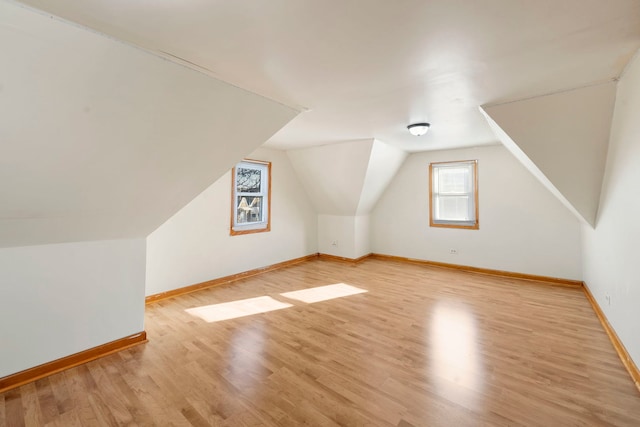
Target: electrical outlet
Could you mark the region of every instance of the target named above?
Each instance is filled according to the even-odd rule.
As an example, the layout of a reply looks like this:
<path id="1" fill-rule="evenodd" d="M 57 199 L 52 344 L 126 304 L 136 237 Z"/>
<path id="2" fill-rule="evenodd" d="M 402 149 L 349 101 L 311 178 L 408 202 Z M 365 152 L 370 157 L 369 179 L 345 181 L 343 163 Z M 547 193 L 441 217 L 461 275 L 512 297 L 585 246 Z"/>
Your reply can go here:
<path id="1" fill-rule="evenodd" d="M 450 249 L 450 254 L 457 255 L 458 253 L 457 249 Z"/>
<path id="2" fill-rule="evenodd" d="M 605 294 L 605 298 L 607 302 L 607 305 L 610 306 L 611 304 L 611 298 L 610 294 L 606 293 L 608 294 Z"/>

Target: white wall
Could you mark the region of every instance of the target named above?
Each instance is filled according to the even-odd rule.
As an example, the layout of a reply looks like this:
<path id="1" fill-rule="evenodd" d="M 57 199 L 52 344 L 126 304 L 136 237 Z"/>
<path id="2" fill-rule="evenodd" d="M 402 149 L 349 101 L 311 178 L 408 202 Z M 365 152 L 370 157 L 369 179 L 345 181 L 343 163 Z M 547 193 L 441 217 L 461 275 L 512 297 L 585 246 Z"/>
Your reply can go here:
<path id="1" fill-rule="evenodd" d="M 371 215 L 372 243 L 373 252 L 420 259 L 522 273 L 580 280 L 582 276 L 580 254 L 580 226 L 578 220 L 550 193 L 501 145 L 482 148 L 427 152 L 410 155 L 375 207 Z M 479 230 L 450 229 L 429 227 L 428 200 L 428 167 L 430 162 L 464 160 L 478 159 L 479 187 Z M 450 249 L 457 249 L 458 255 L 450 255 Z"/>
<path id="2" fill-rule="evenodd" d="M 354 217 L 354 254 L 352 258 L 356 258 L 367 255 L 371 253 L 371 238 L 370 215 L 360 215 Z"/>
<path id="3" fill-rule="evenodd" d="M 130 239 L 5 248 L 0 251 L 0 377 L 5 376 L 143 331 L 144 327 L 144 285 L 145 239 Z"/>
<path id="4" fill-rule="evenodd" d="M 582 227 L 584 279 L 599 304 L 636 364 L 640 367 L 640 276 L 637 271 L 640 258 L 640 166 L 640 119 L 640 58 L 638 53 L 619 82 L 601 198 L 595 230 L 588 227 Z M 606 295 L 611 296 L 611 305 L 607 303 Z"/>
<path id="5" fill-rule="evenodd" d="M 370 215 L 358 215 L 354 216 L 348 215 L 342 216 L 318 214 L 318 253 L 353 259 L 370 254 L 371 253 L 370 236 Z"/>
<path id="6" fill-rule="evenodd" d="M 303 188 L 299 182 L 285 153 L 277 150 L 259 149 L 246 158 L 272 162 L 271 232 L 229 236 L 231 200 L 231 174 L 227 173 L 198 196 L 147 237 L 147 273 L 146 294 L 150 295 L 266 266 L 311 254 L 317 252 L 317 221 L 316 214 Z"/>
<path id="7" fill-rule="evenodd" d="M 318 214 L 318 253 L 333 255 L 348 258 L 355 258 L 355 237 L 354 216 L 348 215 L 332 215 Z"/>

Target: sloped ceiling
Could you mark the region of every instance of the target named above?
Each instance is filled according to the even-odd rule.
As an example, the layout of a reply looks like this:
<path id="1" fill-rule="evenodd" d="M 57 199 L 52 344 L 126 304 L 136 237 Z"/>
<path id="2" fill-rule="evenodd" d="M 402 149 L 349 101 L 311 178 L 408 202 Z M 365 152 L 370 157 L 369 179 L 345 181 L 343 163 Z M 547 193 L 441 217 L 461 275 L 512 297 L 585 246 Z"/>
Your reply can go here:
<path id="1" fill-rule="evenodd" d="M 386 0 L 303 2 L 295 0 L 255 1 L 164 2 L 112 0 L 0 0 L 0 44 L 3 54 L 0 70 L 0 198 L 0 246 L 140 236 L 148 234 L 241 158 L 263 143 L 275 148 L 295 149 L 345 141 L 379 141 L 408 152 L 490 144 L 497 140 L 477 106 L 504 102 L 615 79 L 640 45 L 640 3 L 636 0 L 584 0 L 515 2 L 511 0 L 484 0 L 457 2 L 447 0 L 390 2 Z M 322 203 L 323 211 L 365 213 L 376 199 L 366 188 L 377 179 L 371 148 L 361 150 L 364 158 L 353 162 L 355 177 L 352 183 L 338 182 L 346 194 Z M 432 121 L 430 133 L 414 139 L 405 129 L 410 122 Z M 361 195 L 346 202 L 347 193 Z"/>
<path id="2" fill-rule="evenodd" d="M 21 0 L 27 4 L 104 33 L 170 59 L 202 70 L 210 75 L 289 105 L 305 107 L 309 109 L 279 131 L 267 142 L 271 147 L 288 149 L 353 140 L 376 139 L 410 152 L 490 144 L 496 139 L 478 110 L 479 105 L 515 100 L 616 78 L 640 44 L 640 0 L 469 0 L 463 1 L 441 0 L 327 0 L 311 1 L 289 0 L 178 1 L 122 0 Z M 405 130 L 408 123 L 425 120 L 432 122 L 432 129 L 424 138 L 414 138 Z"/>
<path id="3" fill-rule="evenodd" d="M 356 211 L 357 215 L 367 214 L 371 212 L 378 200 L 406 159 L 407 153 L 380 141 L 374 140 L 372 145 L 365 177 L 358 204 Z"/>
<path id="4" fill-rule="evenodd" d="M 287 151 L 289 157 L 318 214 L 345 216 L 364 215 L 369 213 L 407 156 L 408 153 L 377 140 L 364 140 L 347 142 Z"/>
<path id="5" fill-rule="evenodd" d="M 503 104 L 482 107 L 498 137 L 509 150 L 553 193 L 583 221 L 594 227 L 599 203 L 616 92 L 616 82 L 590 86 Z"/>
<path id="6" fill-rule="evenodd" d="M 0 247 L 146 236 L 225 172 L 238 160 L 259 146 L 297 114 L 295 110 L 103 36 L 37 13 L 15 4 L 2 1 L 0 7 L 0 180 Z"/>

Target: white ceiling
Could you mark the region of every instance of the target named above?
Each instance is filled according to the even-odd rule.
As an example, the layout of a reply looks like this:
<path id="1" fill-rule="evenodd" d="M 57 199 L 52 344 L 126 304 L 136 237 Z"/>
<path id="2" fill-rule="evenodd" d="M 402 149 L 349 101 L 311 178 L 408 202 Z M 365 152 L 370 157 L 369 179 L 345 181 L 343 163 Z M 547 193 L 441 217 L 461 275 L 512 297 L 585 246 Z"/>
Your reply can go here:
<path id="1" fill-rule="evenodd" d="M 350 140 L 374 138 L 411 152 L 495 143 L 496 139 L 477 107 L 481 105 L 529 97 L 616 78 L 640 45 L 640 0 L 329 0 L 315 1 L 293 0 L 136 0 L 23 0 L 22 2 L 128 42 L 168 58 L 177 57 L 201 67 L 207 74 L 290 106 L 308 109 L 270 138 L 266 145 L 277 148 L 295 148 Z M 429 134 L 416 138 L 407 133 L 406 124 L 425 120 L 433 123 Z"/>
<path id="2" fill-rule="evenodd" d="M 75 241 L 145 237 L 226 172 L 241 158 L 250 153 L 298 114 L 295 110 L 128 46 L 4 1 L 0 1 L 0 190 L 0 248 L 5 247 Z M 254 117 L 260 117 L 250 126 L 244 125 Z"/>

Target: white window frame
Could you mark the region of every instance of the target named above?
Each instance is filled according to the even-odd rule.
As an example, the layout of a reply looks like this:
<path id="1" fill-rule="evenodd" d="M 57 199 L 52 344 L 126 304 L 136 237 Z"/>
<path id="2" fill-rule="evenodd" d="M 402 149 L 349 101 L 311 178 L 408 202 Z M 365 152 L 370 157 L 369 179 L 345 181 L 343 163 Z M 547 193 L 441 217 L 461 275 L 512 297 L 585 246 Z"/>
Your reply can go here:
<path id="1" fill-rule="evenodd" d="M 478 176 L 478 160 L 466 160 L 464 161 L 442 162 L 434 162 L 429 165 L 429 182 L 430 216 L 430 227 L 436 227 L 456 228 L 469 229 L 479 229 Z M 461 168 L 461 167 L 470 169 L 468 176 L 471 181 L 467 186 L 471 190 L 467 192 L 445 193 L 441 192 L 437 187 L 438 181 L 437 173 L 441 170 L 447 168 Z M 441 198 L 450 197 L 458 197 L 460 196 L 468 196 L 468 218 L 465 220 L 457 220 L 445 218 L 439 218 L 437 215 L 437 207 Z"/>
<path id="2" fill-rule="evenodd" d="M 252 160 L 245 159 L 237 164 L 232 170 L 231 175 L 231 183 L 232 187 L 231 196 L 231 216 L 230 235 L 238 235 L 270 231 L 271 205 L 271 162 Z M 239 214 L 238 197 L 246 197 L 248 202 L 249 198 L 262 197 L 263 204 L 259 213 L 262 216 L 260 221 L 248 223 L 238 223 Z M 261 185 L 260 192 L 246 193 L 239 192 L 237 186 L 237 173 L 240 168 L 258 170 L 261 175 Z"/>

